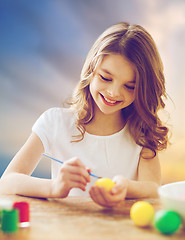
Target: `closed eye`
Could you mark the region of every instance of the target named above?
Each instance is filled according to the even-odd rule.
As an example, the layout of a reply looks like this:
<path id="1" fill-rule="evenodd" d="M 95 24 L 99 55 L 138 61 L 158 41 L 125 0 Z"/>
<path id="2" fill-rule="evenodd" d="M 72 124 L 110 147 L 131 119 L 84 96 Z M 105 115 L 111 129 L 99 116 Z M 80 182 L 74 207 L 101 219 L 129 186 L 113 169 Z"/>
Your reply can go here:
<path id="1" fill-rule="evenodd" d="M 99 73 L 100 78 L 104 80 L 105 81 L 112 81 L 112 80 L 104 77 L 100 74 Z"/>
<path id="2" fill-rule="evenodd" d="M 125 85 L 126 88 L 132 90 L 136 89 L 135 88 L 135 86 L 133 86 Z"/>

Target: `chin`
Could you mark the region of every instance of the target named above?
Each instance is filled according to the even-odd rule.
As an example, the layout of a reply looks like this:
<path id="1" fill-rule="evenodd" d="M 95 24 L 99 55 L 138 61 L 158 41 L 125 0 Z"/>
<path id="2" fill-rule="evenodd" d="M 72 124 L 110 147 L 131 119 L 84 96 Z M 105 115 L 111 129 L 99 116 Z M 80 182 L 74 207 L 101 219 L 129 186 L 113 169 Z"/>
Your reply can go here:
<path id="1" fill-rule="evenodd" d="M 100 112 L 105 115 L 112 115 L 117 113 L 121 111 L 121 109 L 115 110 L 111 109 L 113 110 L 110 109 L 110 110 L 102 108 L 99 108 Z"/>

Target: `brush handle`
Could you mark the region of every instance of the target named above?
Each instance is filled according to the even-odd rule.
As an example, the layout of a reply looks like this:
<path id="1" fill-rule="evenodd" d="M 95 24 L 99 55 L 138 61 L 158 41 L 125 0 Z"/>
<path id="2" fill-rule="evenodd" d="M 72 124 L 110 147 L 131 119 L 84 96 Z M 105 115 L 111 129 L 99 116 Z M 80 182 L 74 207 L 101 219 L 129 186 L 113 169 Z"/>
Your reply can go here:
<path id="1" fill-rule="evenodd" d="M 42 155 L 51 159 L 62 164 L 64 163 L 64 162 L 50 156 L 44 153 Z"/>
<path id="2" fill-rule="evenodd" d="M 50 159 L 60 163 L 63 164 L 64 162 L 59 160 L 44 153 L 41 154 L 44 156 L 50 158 Z M 96 175 L 91 173 L 92 172 L 87 172 L 90 173 L 88 174 L 96 178 L 102 178 Z"/>

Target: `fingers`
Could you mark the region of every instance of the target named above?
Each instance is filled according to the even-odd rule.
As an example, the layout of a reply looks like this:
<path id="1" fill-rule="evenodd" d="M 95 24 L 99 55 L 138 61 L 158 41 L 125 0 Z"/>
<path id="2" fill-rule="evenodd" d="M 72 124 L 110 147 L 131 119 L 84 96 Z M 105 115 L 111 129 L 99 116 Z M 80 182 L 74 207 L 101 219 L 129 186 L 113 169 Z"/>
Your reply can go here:
<path id="1" fill-rule="evenodd" d="M 78 188 L 82 190 L 83 191 L 87 190 L 86 189 L 86 184 L 84 184 L 80 182 L 76 181 L 72 181 L 69 179 L 53 179 L 55 180 L 51 180 L 53 181 L 52 188 L 52 197 L 62 198 L 67 197 L 69 193 L 72 188 Z"/>
<path id="2" fill-rule="evenodd" d="M 75 157 L 76 158 L 73 158 L 64 163 L 64 164 L 61 169 L 61 170 L 65 170 L 69 172 L 70 174 L 74 175 L 78 175 L 79 179 L 79 181 L 80 181 L 84 182 L 83 181 L 81 177 L 83 177 L 85 181 L 86 182 L 90 182 L 90 177 L 88 172 L 86 168 L 82 162 L 81 163 L 80 159 Z"/>
<path id="3" fill-rule="evenodd" d="M 94 186 L 90 189 L 89 193 L 92 199 L 98 204 L 105 207 L 112 207 L 117 205 L 122 201 L 125 199 L 125 194 L 124 192 L 119 194 L 113 195 L 105 190 L 105 189 L 101 187 Z"/>
<path id="4" fill-rule="evenodd" d="M 64 188 L 69 190 L 69 191 L 73 188 L 79 188 L 83 191 L 87 190 L 86 189 L 86 185 L 88 184 L 84 183 L 81 182 L 77 180 L 72 179 L 74 180 L 68 179 L 67 181 L 63 182 L 63 184 Z"/>
<path id="5" fill-rule="evenodd" d="M 115 206 L 125 199 L 127 191 L 127 179 L 126 179 L 121 176 L 117 176 L 112 180 L 116 183 L 112 189 L 111 192 L 106 191 L 103 187 L 94 186 L 90 189 L 89 193 L 92 199 L 98 204 L 102 206 L 108 207 L 112 207 Z"/>
<path id="6" fill-rule="evenodd" d="M 85 190 L 88 181 L 85 180 L 87 179 L 83 178 L 85 177 L 79 174 L 70 174 L 68 177 L 68 182 L 69 180 L 72 184 L 73 182 L 73 187 L 78 187 L 82 189 L 83 190 Z"/>
<path id="7" fill-rule="evenodd" d="M 124 192 L 126 191 L 127 193 L 128 183 L 128 179 L 127 179 L 122 176 L 118 175 L 117 177 L 116 175 L 113 179 L 114 182 L 116 183 L 112 189 L 111 193 L 114 194 L 121 194 L 124 190 Z"/>
<path id="8" fill-rule="evenodd" d="M 63 164 L 57 177 L 57 185 L 56 185 L 59 190 L 58 191 L 66 193 L 64 195 L 66 196 L 72 188 L 79 188 L 83 191 L 87 190 L 86 189 L 87 183 L 90 182 L 90 177 L 88 172 L 86 168 L 81 161 L 77 158 L 73 158 L 67 161 Z"/>
<path id="9" fill-rule="evenodd" d="M 112 197 L 110 193 L 108 192 L 102 187 L 93 186 L 90 190 L 89 192 L 92 199 L 98 204 L 105 207 L 112 207 L 116 205 L 118 203 L 113 199 L 112 198 Z"/>
<path id="10" fill-rule="evenodd" d="M 100 205 L 105 207 L 107 206 L 106 199 L 105 200 L 101 192 L 101 187 L 92 186 L 89 192 L 90 195 L 93 201 Z"/>
<path id="11" fill-rule="evenodd" d="M 78 166 L 76 167 L 68 165 L 64 165 L 60 170 L 60 171 L 62 174 L 66 174 L 66 178 L 67 177 L 72 180 L 75 180 L 84 183 L 90 182 L 90 177 L 86 169 L 82 168 Z"/>

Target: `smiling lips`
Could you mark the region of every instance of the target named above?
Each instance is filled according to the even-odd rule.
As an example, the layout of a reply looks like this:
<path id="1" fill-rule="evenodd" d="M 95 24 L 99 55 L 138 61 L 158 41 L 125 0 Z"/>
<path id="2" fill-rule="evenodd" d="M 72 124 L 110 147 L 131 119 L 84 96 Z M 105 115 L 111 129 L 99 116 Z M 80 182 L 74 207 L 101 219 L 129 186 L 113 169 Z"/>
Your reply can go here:
<path id="1" fill-rule="evenodd" d="M 112 100 L 103 96 L 101 93 L 100 95 L 104 103 L 109 106 L 114 106 L 118 104 L 119 102 L 120 104 L 120 101 Z"/>

